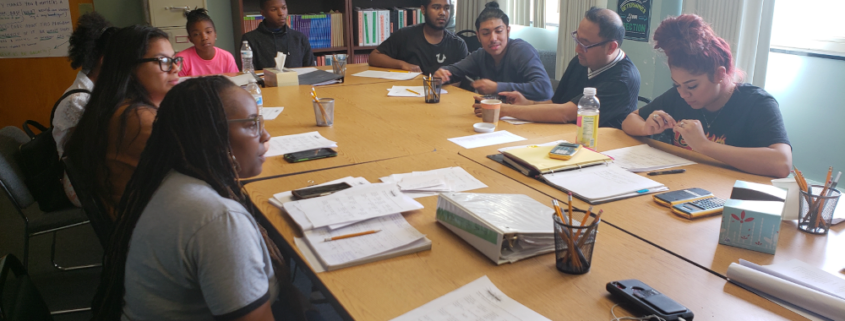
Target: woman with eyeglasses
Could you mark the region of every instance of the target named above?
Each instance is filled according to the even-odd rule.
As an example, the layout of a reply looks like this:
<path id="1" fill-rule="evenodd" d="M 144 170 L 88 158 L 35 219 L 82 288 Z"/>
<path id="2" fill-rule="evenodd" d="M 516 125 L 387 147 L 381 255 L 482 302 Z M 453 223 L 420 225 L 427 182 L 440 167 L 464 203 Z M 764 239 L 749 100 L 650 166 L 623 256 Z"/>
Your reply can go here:
<path id="1" fill-rule="evenodd" d="M 668 133 L 672 144 L 701 153 L 743 171 L 754 174 L 785 178 L 790 172 L 792 165 L 792 152 L 777 101 L 763 89 L 753 85 L 739 82 L 741 72 L 735 68 L 729 44 L 717 35 L 700 16 L 687 14 L 664 20 L 654 32 L 655 49 L 661 49 L 667 56 L 674 87 L 658 97 L 648 105 L 628 115 L 621 127 L 628 135 L 641 136 Z"/>
<path id="2" fill-rule="evenodd" d="M 165 95 L 179 80 L 177 75 L 181 65 L 181 58 L 173 58 L 174 52 L 166 34 L 157 28 L 146 26 L 131 26 L 118 30 L 105 50 L 101 71 L 85 110 L 65 149 L 67 155 L 75 164 L 86 182 L 77 182 L 92 187 L 90 193 L 103 203 L 111 217 L 115 220 L 114 211 L 128 181 L 134 171 L 149 136 L 158 107 Z"/>
<path id="3" fill-rule="evenodd" d="M 188 80 L 174 87 L 162 102 L 145 150 L 119 204 L 114 243 L 107 249 L 102 281 L 93 302 L 94 320 L 183 320 L 272 320 L 275 312 L 280 319 L 305 319 L 293 288 L 279 251 L 256 220 L 257 211 L 238 181 L 261 173 L 265 150 L 263 143 L 270 139 L 252 96 L 223 77 L 215 76 Z M 279 305 L 287 306 L 287 310 L 276 310 Z"/>

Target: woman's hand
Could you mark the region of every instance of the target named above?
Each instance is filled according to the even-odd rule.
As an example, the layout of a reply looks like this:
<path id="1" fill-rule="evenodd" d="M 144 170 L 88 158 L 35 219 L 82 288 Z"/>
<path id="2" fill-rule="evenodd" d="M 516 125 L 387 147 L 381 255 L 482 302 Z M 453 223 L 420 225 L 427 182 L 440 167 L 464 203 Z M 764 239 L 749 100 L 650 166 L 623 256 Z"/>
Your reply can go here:
<path id="1" fill-rule="evenodd" d="M 645 123 L 643 129 L 648 135 L 652 135 L 656 134 L 661 133 L 667 129 L 677 127 L 676 122 L 672 116 L 665 112 L 661 110 L 657 110 L 644 119 Z"/>
<path id="2" fill-rule="evenodd" d="M 699 120 L 691 120 L 688 119 L 680 121 L 675 124 L 674 129 L 675 132 L 680 134 L 686 144 L 695 151 L 700 151 L 706 143 L 710 142 L 705 135 L 703 128 Z"/>

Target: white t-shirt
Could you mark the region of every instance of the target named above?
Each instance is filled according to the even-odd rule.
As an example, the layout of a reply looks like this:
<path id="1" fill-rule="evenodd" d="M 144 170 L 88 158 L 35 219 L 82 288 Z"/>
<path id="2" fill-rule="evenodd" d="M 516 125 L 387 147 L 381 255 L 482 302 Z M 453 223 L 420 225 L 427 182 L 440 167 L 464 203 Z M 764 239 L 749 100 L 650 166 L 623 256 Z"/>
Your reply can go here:
<path id="1" fill-rule="evenodd" d="M 254 218 L 237 202 L 220 196 L 206 182 L 171 170 L 154 194 L 136 225 L 130 243 L 125 272 L 124 320 L 213 320 L 215 316 L 239 316 L 253 310 L 268 300 L 274 301 L 278 293 L 277 284 L 268 250 Z"/>
<path id="2" fill-rule="evenodd" d="M 86 105 L 90 97 L 90 93 L 76 93 L 66 98 L 57 106 L 52 123 L 53 128 L 52 135 L 56 144 L 58 153 L 60 157 L 63 155 L 65 145 L 69 136 L 67 135 L 71 129 L 75 127 L 79 121 L 84 111 Z M 76 89 L 85 89 L 89 91 L 93 90 L 94 84 L 82 70 L 77 75 L 75 80 L 69 88 L 65 92 Z"/>

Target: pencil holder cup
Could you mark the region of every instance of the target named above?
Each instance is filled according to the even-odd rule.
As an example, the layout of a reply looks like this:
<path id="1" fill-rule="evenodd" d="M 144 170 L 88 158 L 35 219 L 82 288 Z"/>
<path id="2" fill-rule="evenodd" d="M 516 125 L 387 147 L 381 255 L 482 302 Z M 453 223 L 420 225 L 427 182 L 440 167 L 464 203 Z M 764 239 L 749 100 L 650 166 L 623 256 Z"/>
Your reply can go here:
<path id="1" fill-rule="evenodd" d="M 314 110 L 316 121 L 317 126 L 324 127 L 330 127 L 333 125 L 334 115 L 334 98 L 320 98 L 318 102 L 312 101 L 312 103 Z"/>
<path id="2" fill-rule="evenodd" d="M 801 191 L 798 225 L 798 229 L 805 232 L 815 234 L 827 234 L 829 230 L 835 209 L 841 194 L 837 189 L 829 189 L 824 192 L 824 186 L 816 185 L 811 185 L 811 193 Z M 825 195 L 821 195 L 823 191 Z"/>
<path id="3" fill-rule="evenodd" d="M 336 55 L 332 55 L 333 59 L 332 63 L 333 73 L 338 75 L 345 76 L 345 74 L 347 66 L 348 56 L 345 54 L 338 54 Z"/>
<path id="4" fill-rule="evenodd" d="M 423 76 L 423 82 L 425 102 L 428 103 L 439 103 L 442 85 L 442 79 L 437 77 L 430 78 L 426 76 Z"/>
<path id="5" fill-rule="evenodd" d="M 570 274 L 583 274 L 589 272 L 592 262 L 592 255 L 595 244 L 598 226 L 601 220 L 597 220 L 588 225 L 574 224 L 567 224 L 561 221 L 557 215 L 553 215 L 554 227 L 555 251 L 556 268 L 562 272 Z M 589 222 L 590 218 L 583 215 L 584 211 L 579 210 L 575 210 L 576 216 Z M 568 215 L 567 211 L 564 210 L 564 215 Z"/>

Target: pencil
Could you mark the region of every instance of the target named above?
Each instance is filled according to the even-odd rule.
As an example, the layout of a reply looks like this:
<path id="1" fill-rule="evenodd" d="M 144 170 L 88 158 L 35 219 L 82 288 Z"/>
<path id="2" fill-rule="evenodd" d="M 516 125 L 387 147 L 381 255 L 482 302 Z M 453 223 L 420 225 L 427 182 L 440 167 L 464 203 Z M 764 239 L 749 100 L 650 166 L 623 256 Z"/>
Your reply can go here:
<path id="1" fill-rule="evenodd" d="M 356 233 L 349 234 L 338 236 L 328 238 L 324 238 L 326 242 L 331 241 L 349 238 L 366 235 L 377 233 L 381 231 L 382 230 L 371 230 L 367 231 Z"/>
<path id="2" fill-rule="evenodd" d="M 326 112 L 326 111 L 320 102 L 316 95 L 316 91 L 315 87 L 312 86 L 312 93 L 311 93 L 313 100 L 317 103 L 319 108 L 321 112 L 322 119 L 327 125 Z"/>
<path id="3" fill-rule="evenodd" d="M 568 213 L 570 225 L 574 225 L 573 217 L 572 211 L 573 213 L 572 198 L 572 192 L 568 192 Z M 570 229 L 570 234 L 572 234 L 572 232 Z"/>
<path id="4" fill-rule="evenodd" d="M 410 89 L 407 89 L 406 87 L 406 91 L 408 91 L 417 95 L 421 95 L 421 94 L 417 92 Z"/>
<path id="5" fill-rule="evenodd" d="M 593 229 L 597 228 L 598 224 L 599 222 L 600 224 L 600 218 L 603 211 L 600 211 L 596 216 L 592 224 L 585 232 L 585 237 L 583 238 L 578 242 L 577 247 L 581 248 L 586 241 L 589 237 L 586 237 L 587 236 L 591 233 Z"/>
<path id="6" fill-rule="evenodd" d="M 555 211 L 561 222 L 562 223 L 566 224 L 566 221 L 563 215 L 562 216 L 562 211 L 559 205 L 559 203 L 556 199 L 552 199 L 552 203 L 554 207 Z"/>
<path id="7" fill-rule="evenodd" d="M 811 208 L 812 213 L 815 217 L 813 224 L 814 228 L 819 228 L 823 220 L 821 219 L 822 215 L 821 211 L 825 210 L 824 209 L 824 198 L 829 188 L 832 183 L 831 179 L 833 170 L 832 165 L 829 169 L 824 185 L 824 186 L 814 207 Z"/>
<path id="8" fill-rule="evenodd" d="M 410 73 L 410 71 L 400 70 L 388 70 L 388 72 L 406 73 Z"/>
<path id="9" fill-rule="evenodd" d="M 590 214 L 592 210 L 592 208 L 594 207 L 590 206 L 587 211 L 585 215 L 580 224 L 580 226 L 578 231 L 575 236 L 576 241 L 580 235 L 582 230 L 585 225 L 586 221 L 590 218 Z M 602 210 L 601 209 L 599 213 L 601 213 L 604 211 Z"/>

